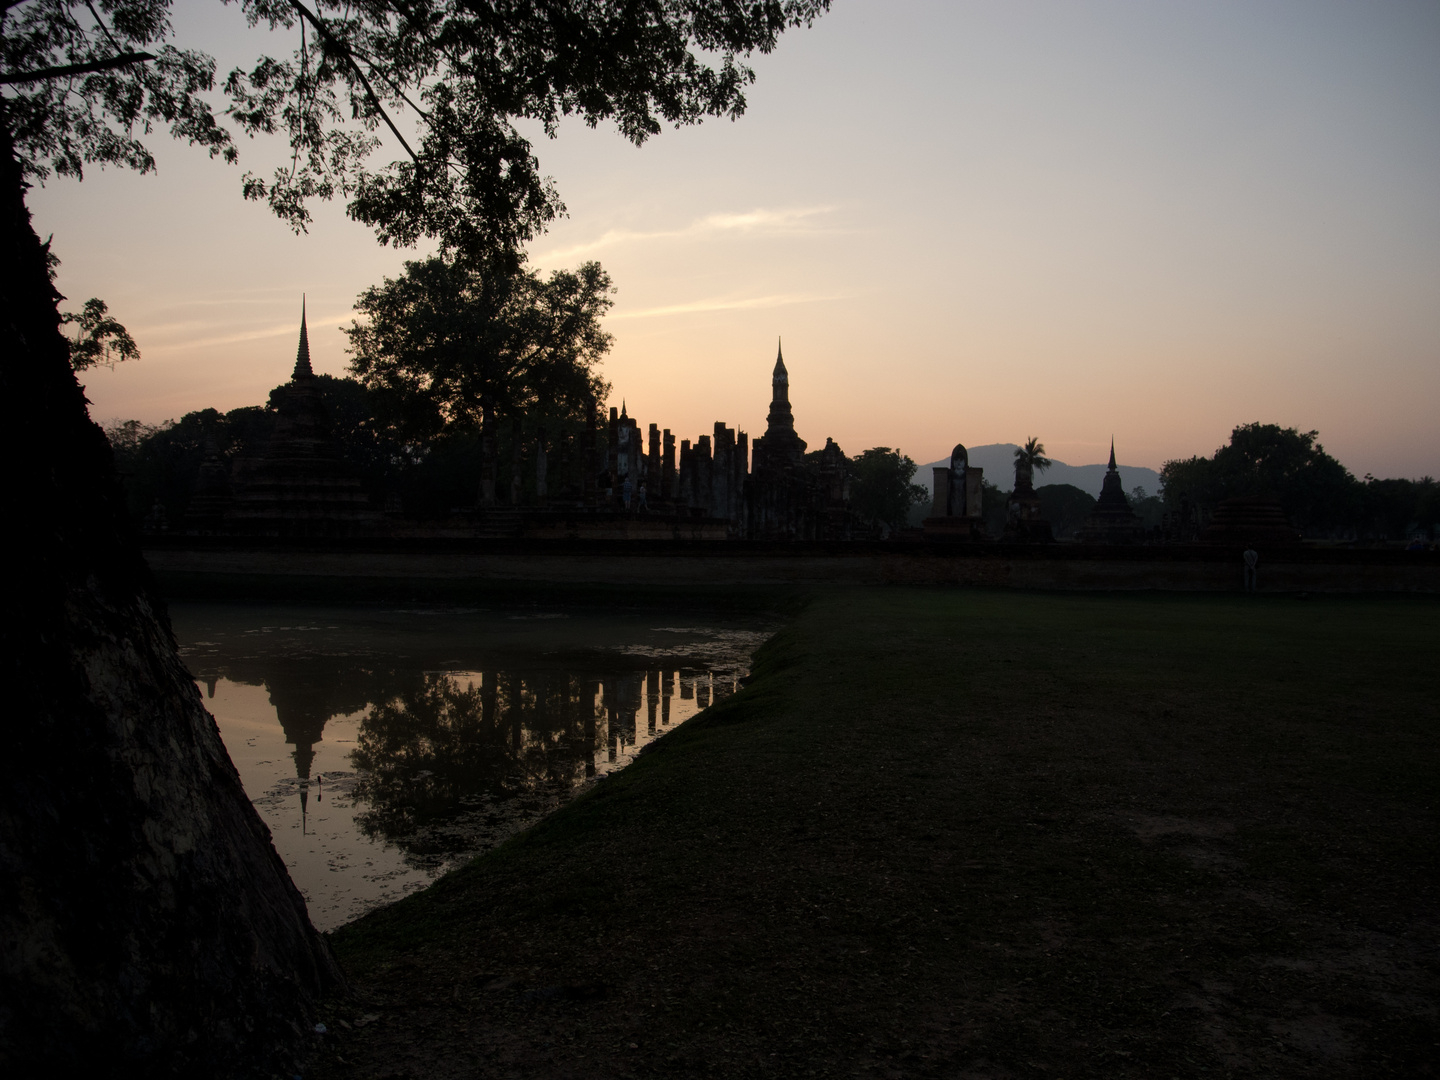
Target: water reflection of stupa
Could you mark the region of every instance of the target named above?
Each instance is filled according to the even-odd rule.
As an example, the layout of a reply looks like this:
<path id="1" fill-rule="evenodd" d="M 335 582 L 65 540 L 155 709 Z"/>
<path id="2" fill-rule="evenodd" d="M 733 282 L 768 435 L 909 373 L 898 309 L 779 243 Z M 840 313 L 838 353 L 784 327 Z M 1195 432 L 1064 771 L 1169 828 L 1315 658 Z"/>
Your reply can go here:
<path id="1" fill-rule="evenodd" d="M 293 757 L 299 789 L 302 832 L 306 829 L 309 788 L 316 744 L 321 742 L 326 721 L 336 713 L 326 680 L 309 677 L 298 671 L 281 669 L 271 673 L 266 679 L 266 686 L 287 743 L 294 746 Z"/>

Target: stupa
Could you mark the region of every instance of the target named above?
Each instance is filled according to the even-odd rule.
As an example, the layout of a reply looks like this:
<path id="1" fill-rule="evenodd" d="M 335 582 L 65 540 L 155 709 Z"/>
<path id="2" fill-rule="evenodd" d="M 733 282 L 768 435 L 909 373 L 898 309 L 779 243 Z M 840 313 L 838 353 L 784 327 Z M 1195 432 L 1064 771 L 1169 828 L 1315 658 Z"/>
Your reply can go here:
<path id="1" fill-rule="evenodd" d="M 1113 437 L 1108 467 L 1102 483 L 1102 490 L 1096 505 L 1078 532 L 1079 539 L 1086 542 L 1111 543 L 1133 543 L 1144 539 L 1144 528 L 1138 516 L 1134 514 L 1126 497 L 1116 463 Z"/>
<path id="2" fill-rule="evenodd" d="M 1269 546 L 1298 544 L 1301 540 L 1300 534 L 1288 520 L 1280 504 L 1271 498 L 1258 496 L 1232 498 L 1221 501 L 1216 507 L 1201 537 L 1203 543 L 1237 546 L 1265 545 Z"/>
<path id="3" fill-rule="evenodd" d="M 332 433 L 329 417 L 311 363 L 303 302 L 296 363 L 291 380 L 275 392 L 277 415 L 274 433 L 261 455 L 244 472 L 244 487 L 235 492 L 225 515 L 226 532 L 287 536 L 334 536 L 367 532 L 376 528 L 381 517 L 370 505 L 357 477 L 351 472 Z"/>

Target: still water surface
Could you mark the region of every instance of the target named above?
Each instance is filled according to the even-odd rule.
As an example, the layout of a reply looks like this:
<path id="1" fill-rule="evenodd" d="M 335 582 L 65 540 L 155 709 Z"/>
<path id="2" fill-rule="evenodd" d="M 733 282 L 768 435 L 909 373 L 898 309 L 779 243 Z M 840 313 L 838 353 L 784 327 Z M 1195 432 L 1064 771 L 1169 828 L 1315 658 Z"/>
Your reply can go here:
<path id="1" fill-rule="evenodd" d="M 494 846 L 630 760 L 647 743 L 734 690 L 755 649 L 775 628 L 763 620 L 697 614 L 458 608 L 276 607 L 229 604 L 174 604 L 170 612 L 180 646 L 244 783 L 320 930 L 330 929 L 426 885 L 456 862 Z"/>

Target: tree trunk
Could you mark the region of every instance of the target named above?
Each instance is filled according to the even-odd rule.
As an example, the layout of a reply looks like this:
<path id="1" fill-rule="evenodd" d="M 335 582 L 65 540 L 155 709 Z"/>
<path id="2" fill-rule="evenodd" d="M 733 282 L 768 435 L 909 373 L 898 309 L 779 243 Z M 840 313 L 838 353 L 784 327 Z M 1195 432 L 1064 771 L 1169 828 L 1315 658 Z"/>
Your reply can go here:
<path id="1" fill-rule="evenodd" d="M 7 533 L 12 549 L 1 643 L 9 671 L 0 772 L 0 1072 L 9 1075 L 157 1075 L 232 1076 L 288 1074 L 311 1042 L 317 995 L 344 982 L 240 782 L 176 646 L 129 527 L 108 441 L 89 417 L 59 329 L 58 300 L 24 202 L 25 187 L 6 132 L 0 129 L 0 400 L 6 405 Z"/>

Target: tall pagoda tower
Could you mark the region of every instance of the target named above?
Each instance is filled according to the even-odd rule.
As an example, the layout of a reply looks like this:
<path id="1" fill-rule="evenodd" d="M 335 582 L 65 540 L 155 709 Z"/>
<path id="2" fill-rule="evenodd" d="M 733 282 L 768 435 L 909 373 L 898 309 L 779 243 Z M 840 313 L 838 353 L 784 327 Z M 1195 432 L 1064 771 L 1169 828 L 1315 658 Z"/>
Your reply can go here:
<path id="1" fill-rule="evenodd" d="M 803 462 L 807 444 L 795 431 L 794 420 L 790 402 L 788 373 L 783 360 L 783 344 L 777 344 L 777 359 L 772 375 L 772 399 L 769 410 L 765 434 L 754 442 L 752 468 L 756 471 L 779 472 L 800 466 Z"/>
<path id="2" fill-rule="evenodd" d="M 224 518 L 227 531 L 271 535 L 341 535 L 369 531 L 378 525 L 381 516 L 374 511 L 333 435 L 330 420 L 310 358 L 304 301 L 296 360 L 291 380 L 271 394 L 277 414 L 274 432 L 268 445 L 244 475 L 244 485 L 236 492 Z"/>

